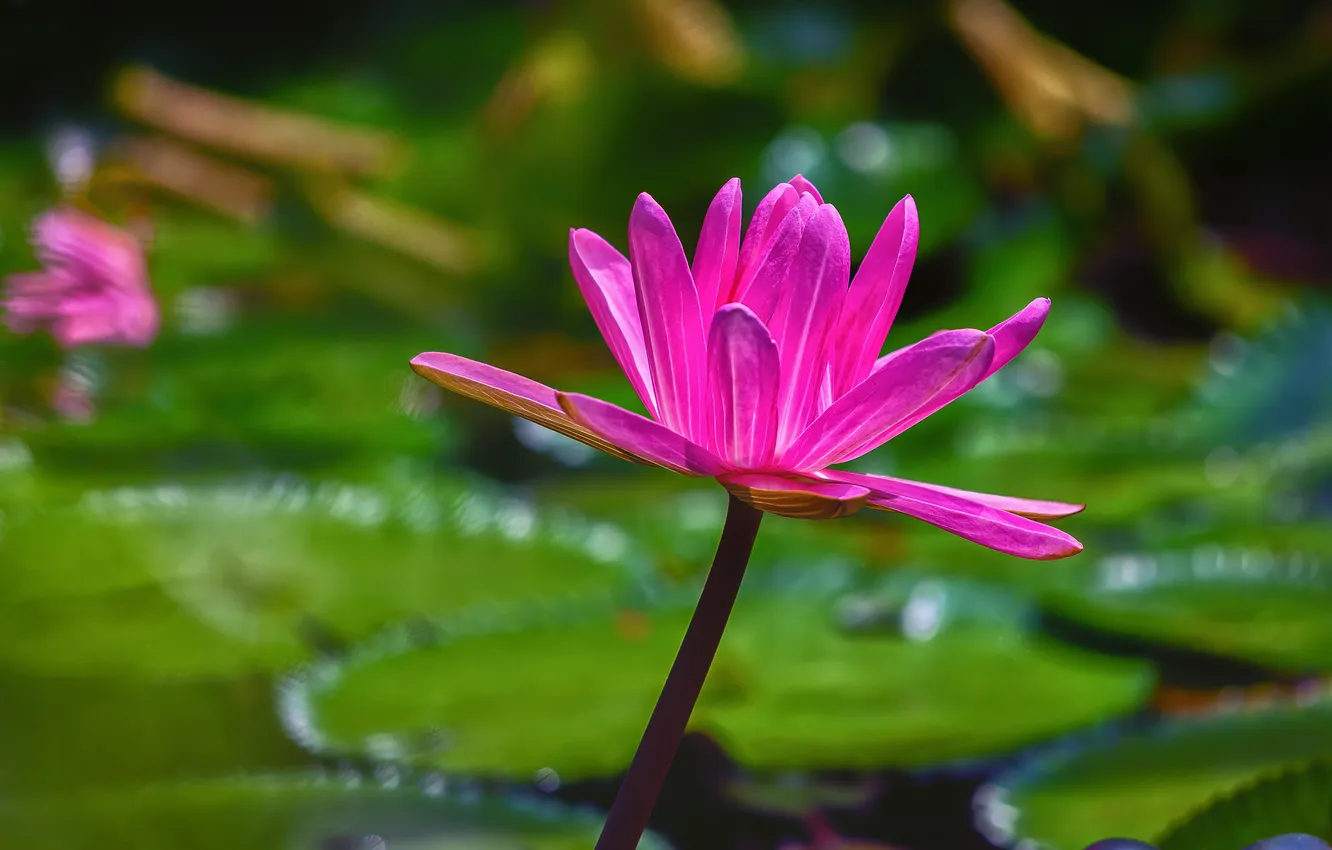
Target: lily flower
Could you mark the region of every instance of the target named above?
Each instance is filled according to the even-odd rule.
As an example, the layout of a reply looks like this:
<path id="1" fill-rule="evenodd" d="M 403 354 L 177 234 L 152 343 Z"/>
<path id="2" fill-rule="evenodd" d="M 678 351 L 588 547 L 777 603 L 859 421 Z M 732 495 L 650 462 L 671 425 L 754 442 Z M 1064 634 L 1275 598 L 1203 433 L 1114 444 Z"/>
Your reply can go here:
<path id="1" fill-rule="evenodd" d="M 989 330 L 946 330 L 880 357 L 915 261 L 919 232 L 917 209 L 910 195 L 894 206 L 851 281 L 849 237 L 839 214 L 807 179 L 797 176 L 764 196 L 743 235 L 740 180 L 729 180 L 710 205 L 691 264 L 668 216 L 648 194 L 639 195 L 629 219 L 629 258 L 585 228 L 570 231 L 569 255 L 574 277 L 607 344 L 648 413 L 647 417 L 583 394 L 561 392 L 516 374 L 448 353 L 423 353 L 411 361 L 414 371 L 440 386 L 515 414 L 620 458 L 692 476 L 714 478 L 737 499 L 761 511 L 796 518 L 829 519 L 868 507 L 912 516 L 981 545 L 1024 558 L 1057 559 L 1082 551 L 1077 539 L 1038 521 L 1074 515 L 1082 505 L 977 493 L 926 483 L 834 468 L 876 449 L 992 376 L 1031 343 L 1048 315 L 1050 300 L 1039 298 Z"/>
<path id="2" fill-rule="evenodd" d="M 149 286 L 142 246 L 133 235 L 74 208 L 59 208 L 40 215 L 33 224 L 32 241 L 44 270 L 8 276 L 2 301 L 7 326 L 16 333 L 30 333 L 46 326 L 59 345 L 67 349 L 88 345 L 146 346 L 156 337 L 161 317 Z"/>

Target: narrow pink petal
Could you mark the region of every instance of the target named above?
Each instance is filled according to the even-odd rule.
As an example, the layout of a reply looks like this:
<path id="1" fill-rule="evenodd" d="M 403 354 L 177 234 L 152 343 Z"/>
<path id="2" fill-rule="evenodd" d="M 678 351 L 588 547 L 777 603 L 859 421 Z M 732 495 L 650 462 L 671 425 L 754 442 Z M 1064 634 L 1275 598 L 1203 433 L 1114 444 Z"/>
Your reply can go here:
<path id="1" fill-rule="evenodd" d="M 825 203 L 821 195 L 815 186 L 806 178 L 798 174 L 788 182 L 799 194 L 808 193 L 812 195 L 817 203 L 821 205 Z"/>
<path id="2" fill-rule="evenodd" d="M 973 382 L 956 381 L 927 405 L 923 406 L 902 423 L 899 432 L 908 429 L 938 411 L 988 378 L 1005 365 L 1031 342 L 1042 325 L 1049 310 L 1049 299 L 1040 298 L 988 332 L 994 341 L 995 354 L 987 369 L 975 377 Z M 887 362 L 899 352 L 894 352 L 879 359 L 879 363 Z M 875 369 L 881 368 L 877 362 Z"/>
<path id="3" fill-rule="evenodd" d="M 821 475 L 831 480 L 868 487 L 872 492 L 868 500 L 870 506 L 915 517 L 963 538 L 1001 552 L 1030 559 L 1053 560 L 1077 554 L 1083 547 L 1075 538 L 1057 529 L 976 501 L 909 482 L 834 470 L 827 470 Z"/>
<path id="4" fill-rule="evenodd" d="M 698 296 L 687 260 L 675 230 L 663 209 L 648 194 L 641 194 L 631 214 L 629 229 L 630 260 L 659 421 L 683 436 L 696 438 L 706 434 L 705 411 L 705 341 L 702 316 Z"/>
<path id="5" fill-rule="evenodd" d="M 780 425 L 777 439 L 780 446 L 789 445 L 815 417 L 830 333 L 840 314 L 846 294 L 850 265 L 850 243 L 844 224 L 833 205 L 821 205 L 805 225 L 800 245 L 783 286 L 783 298 L 773 319 L 773 334 L 780 350 L 781 368 Z"/>
<path id="6" fill-rule="evenodd" d="M 776 444 L 780 363 L 777 345 L 766 327 L 750 309 L 742 304 L 730 304 L 721 308 L 714 317 L 709 336 L 708 350 L 712 400 L 712 430 L 714 450 L 733 467 L 744 469 L 762 468 L 772 461 Z"/>
<path id="7" fill-rule="evenodd" d="M 773 188 L 760 202 L 750 222 L 741 245 L 735 278 L 731 283 L 731 288 L 727 291 L 724 280 L 718 295 L 718 305 L 737 301 L 763 261 L 768 245 L 789 213 L 799 201 L 800 195 L 789 183 L 782 183 Z"/>
<path id="8" fill-rule="evenodd" d="M 902 479 L 898 480 L 949 495 L 971 500 L 996 509 L 1033 519 L 1051 520 L 1064 518 L 1082 512 L 1085 508 L 1084 504 L 1065 503 L 1056 501 L 1038 500 L 974 492 L 940 485 L 906 481 Z"/>
<path id="9" fill-rule="evenodd" d="M 551 388 L 522 376 L 479 362 L 446 353 L 429 352 L 418 355 L 411 362 L 411 368 L 418 374 L 443 388 L 532 421 L 619 458 L 641 463 L 650 462 L 609 442 L 573 421 L 559 405 L 556 392 Z"/>
<path id="10" fill-rule="evenodd" d="M 1051 303 L 1049 298 L 1037 298 L 1021 310 L 989 331 L 990 335 L 995 339 L 996 350 L 994 359 L 985 377 L 989 377 L 1008 363 L 1031 343 L 1043 325 L 1048 315 Z"/>
<path id="11" fill-rule="evenodd" d="M 657 415 L 642 327 L 630 264 L 616 249 L 594 232 L 584 229 L 570 231 L 569 258 L 573 274 L 591 314 L 614 357 L 646 408 L 653 416 Z"/>
<path id="12" fill-rule="evenodd" d="M 706 214 L 693 260 L 692 271 L 704 317 L 705 333 L 712 314 L 721 305 L 719 301 L 720 293 L 725 289 L 728 294 L 736 276 L 742 223 L 742 195 L 739 178 L 733 178 L 725 184 L 715 197 Z"/>
<path id="13" fill-rule="evenodd" d="M 842 517 L 855 512 L 864 506 L 871 492 L 868 488 L 859 485 L 759 473 L 727 473 L 717 479 L 734 496 L 760 510 L 782 516 L 801 519 L 830 519 Z"/>
<path id="14" fill-rule="evenodd" d="M 818 209 L 812 195 L 806 194 L 801 196 L 796 206 L 790 210 L 765 248 L 765 255 L 746 287 L 740 290 L 740 301 L 751 307 L 762 321 L 770 322 L 780 302 L 787 276 L 798 251 L 805 225 Z"/>
<path id="15" fill-rule="evenodd" d="M 819 390 L 818 403 L 816 414 L 820 414 L 830 406 L 834 400 L 831 366 L 829 364 L 825 364 Z"/>
<path id="16" fill-rule="evenodd" d="M 859 268 L 850 288 L 837 335 L 843 346 L 835 360 L 834 391 L 840 396 L 869 375 L 882 348 L 901 303 L 916 256 L 919 237 L 919 223 L 914 200 L 908 195 L 895 206 L 883 224 Z"/>
<path id="17" fill-rule="evenodd" d="M 794 470 L 814 470 L 852 459 L 881 445 L 905 429 L 901 423 L 945 393 L 956 384 L 974 384 L 988 366 L 993 353 L 994 343 L 985 332 L 974 330 L 956 330 L 935 335 L 903 351 L 884 367 L 839 398 L 812 423 L 778 459 L 784 468 Z"/>
<path id="18" fill-rule="evenodd" d="M 557 393 L 558 403 L 573 421 L 611 443 L 636 456 L 685 475 L 700 477 L 712 477 L 723 471 L 725 465 L 709 451 L 661 424 L 593 397 L 572 393 Z"/>
<path id="19" fill-rule="evenodd" d="M 881 487 L 889 490 L 898 485 L 921 488 L 951 496 L 976 502 L 993 508 L 1033 519 L 1060 519 L 1084 511 L 1085 505 L 1042 500 L 1036 500 L 975 492 L 934 484 L 884 476 L 828 470 L 829 474 L 836 471 L 839 475 L 854 475 L 856 481 L 872 488 Z"/>

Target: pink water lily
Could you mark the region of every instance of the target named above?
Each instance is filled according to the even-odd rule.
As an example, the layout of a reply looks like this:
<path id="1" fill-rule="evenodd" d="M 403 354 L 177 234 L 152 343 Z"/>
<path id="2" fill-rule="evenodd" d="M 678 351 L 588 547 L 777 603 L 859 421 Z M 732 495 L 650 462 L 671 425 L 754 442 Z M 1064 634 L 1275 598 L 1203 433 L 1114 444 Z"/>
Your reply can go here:
<path id="1" fill-rule="evenodd" d="M 8 276 L 3 301 L 6 325 L 15 333 L 30 333 L 46 326 L 59 345 L 65 348 L 93 345 L 147 346 L 159 330 L 159 311 L 149 286 L 142 246 L 133 235 L 75 208 L 59 208 L 40 215 L 33 224 L 32 241 L 44 270 Z"/>
<path id="2" fill-rule="evenodd" d="M 881 350 L 900 304 L 917 251 L 919 228 L 914 200 L 906 196 L 889 214 L 852 281 L 849 238 L 839 214 L 808 180 L 798 176 L 765 195 L 742 236 L 741 184 L 734 178 L 723 187 L 709 207 L 691 266 L 669 217 L 647 193 L 639 196 L 629 219 L 628 259 L 597 234 L 581 228 L 570 233 L 569 254 L 573 273 L 598 327 L 649 415 L 643 416 L 584 394 L 564 393 L 515 374 L 451 354 L 423 353 L 411 362 L 416 372 L 441 386 L 516 414 L 621 458 L 718 481 L 735 497 L 764 512 L 799 518 L 834 518 L 866 507 L 906 514 L 992 549 L 1027 558 L 1054 559 L 1078 553 L 1082 545 L 1069 535 L 1037 521 L 1075 514 L 1081 505 L 998 496 L 834 468 L 881 446 L 993 375 L 1032 341 L 1048 314 L 1049 299 L 1037 299 L 990 330 L 947 330 L 880 357 Z"/>

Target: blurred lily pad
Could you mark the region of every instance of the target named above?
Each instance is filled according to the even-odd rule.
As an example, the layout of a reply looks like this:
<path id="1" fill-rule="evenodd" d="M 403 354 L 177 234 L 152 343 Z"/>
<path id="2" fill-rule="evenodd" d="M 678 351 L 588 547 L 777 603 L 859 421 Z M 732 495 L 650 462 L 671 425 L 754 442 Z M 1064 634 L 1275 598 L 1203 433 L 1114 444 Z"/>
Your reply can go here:
<path id="1" fill-rule="evenodd" d="M 594 844 L 601 825 L 599 818 L 571 811 L 547 800 L 476 798 L 451 794 L 441 778 L 426 778 L 421 785 L 406 785 L 395 775 L 381 777 L 382 785 L 363 785 L 357 775 L 331 778 L 297 775 L 235 778 L 150 786 L 130 791 L 87 792 L 69 796 L 7 800 L 0 808 L 0 826 L 12 845 L 30 850 L 150 850 L 263 848 L 270 850 L 576 850 Z M 650 834 L 638 846 L 660 850 L 666 845 Z"/>
<path id="2" fill-rule="evenodd" d="M 5 796 L 62 793 L 97 787 L 122 787 L 247 771 L 299 769 L 309 764 L 308 756 L 288 741 L 274 715 L 271 678 L 261 674 L 230 679 L 165 677 L 149 680 L 93 673 L 44 675 L 1 669 L 0 686 L 7 697 L 0 705 L 0 746 L 6 754 L 0 769 L 0 793 Z M 163 730 L 185 730 L 180 734 L 165 734 Z"/>
<path id="3" fill-rule="evenodd" d="M 1293 672 L 1332 669 L 1332 619 L 1326 615 L 1332 603 L 1332 567 L 1321 557 L 1300 552 L 1288 553 L 1266 549 L 1229 549 L 1205 544 L 1191 550 L 1122 554 L 1087 563 L 1081 570 L 1068 569 L 1066 586 L 1051 595 L 1051 606 L 1058 614 L 1100 629 L 1241 659 Z"/>
<path id="4" fill-rule="evenodd" d="M 161 467 L 165 461 L 196 466 L 323 466 L 385 456 L 433 454 L 444 448 L 450 435 L 446 420 L 437 415 L 438 395 L 409 371 L 406 362 L 427 345 L 399 334 L 318 332 L 278 326 L 245 326 L 218 336 L 163 336 L 147 353 L 117 353 L 114 370 L 99 362 L 90 362 L 93 382 L 107 384 L 97 417 L 90 424 L 58 424 L 26 429 L 23 435 L 41 465 L 56 469 Z"/>
<path id="5" fill-rule="evenodd" d="M 1153 677 L 1144 664 L 1090 655 L 1030 637 L 1018 623 L 963 621 L 923 639 L 921 633 L 846 629 L 841 611 L 852 582 L 830 569 L 793 575 L 755 573 L 742 594 L 691 722 L 693 729 L 713 735 L 742 766 L 760 770 L 916 766 L 1005 753 L 1032 741 L 1129 711 L 1143 699 Z M 297 740 L 324 754 L 372 752 L 414 765 L 472 774 L 525 777 L 545 767 L 572 778 L 613 774 L 626 767 L 679 644 L 694 601 L 688 596 L 633 610 L 610 610 L 582 619 L 538 622 L 528 628 L 488 629 L 444 621 L 431 639 L 418 630 L 390 632 L 340 660 L 319 662 L 287 680 L 281 700 L 285 723 Z M 1002 670 L 1006 687 L 995 692 L 992 674 Z"/>
<path id="6" fill-rule="evenodd" d="M 1245 847 L 1276 835 L 1295 833 L 1332 836 L 1332 762 L 1322 762 L 1266 778 L 1206 805 L 1170 830 L 1157 844 L 1163 850 L 1204 850 L 1211 847 Z"/>
<path id="7" fill-rule="evenodd" d="M 1126 736 L 1103 735 L 1089 742 L 1062 744 L 997 777 L 977 795 L 977 824 L 995 843 L 1061 850 L 1077 850 L 1110 834 L 1151 840 L 1194 809 L 1265 774 L 1332 755 L 1332 702 L 1325 701 L 1309 706 L 1283 706 L 1249 714 L 1226 714 L 1169 722 Z M 1208 846 L 1243 846 L 1243 840 Z"/>
<path id="8" fill-rule="evenodd" d="M 555 508 L 572 510 L 622 527 L 656 559 L 662 572 L 673 575 L 702 575 L 710 566 L 726 515 L 727 493 L 713 482 L 691 479 L 658 470 L 640 471 L 620 462 L 618 474 L 566 475 L 538 487 L 538 502 Z M 866 516 L 832 522 L 809 522 L 767 517 L 759 534 L 751 561 L 751 569 L 798 565 L 805 570 L 833 569 L 874 562 L 876 536 L 884 530 Z"/>
<path id="9" fill-rule="evenodd" d="M 1209 366 L 1200 385 L 1194 405 L 1198 412 L 1207 415 L 1214 438 L 1244 445 L 1287 437 L 1327 422 L 1332 412 L 1332 394 L 1322 378 L 1332 364 L 1332 310 L 1325 301 L 1309 300 L 1293 307 L 1263 332 L 1247 338 L 1225 333 L 1212 342 Z"/>
<path id="10" fill-rule="evenodd" d="M 599 598 L 637 579 L 644 565 L 621 529 L 564 512 L 539 511 L 527 501 L 477 482 L 431 479 L 409 474 L 366 483 L 274 477 L 222 482 L 88 490 L 73 504 L 25 507 L 8 513 L 5 532 L 6 582 L 0 601 L 0 659 L 24 670 L 185 675 L 217 674 L 289 664 L 370 634 L 390 623 L 483 605 L 499 621 L 514 602 L 560 609 L 589 596 Z"/>

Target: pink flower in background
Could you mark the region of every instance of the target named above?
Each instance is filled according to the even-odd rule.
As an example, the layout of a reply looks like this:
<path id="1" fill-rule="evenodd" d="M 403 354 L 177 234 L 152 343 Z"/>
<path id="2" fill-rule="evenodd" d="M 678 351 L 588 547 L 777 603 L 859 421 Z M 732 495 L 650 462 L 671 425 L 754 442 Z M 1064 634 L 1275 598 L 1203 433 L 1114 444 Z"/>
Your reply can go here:
<path id="1" fill-rule="evenodd" d="M 159 327 L 159 312 L 148 283 L 142 246 L 132 235 L 74 208 L 61 208 L 44 213 L 34 221 L 32 241 L 44 270 L 8 276 L 3 301 L 6 325 L 15 333 L 29 333 L 47 327 L 59 345 L 65 348 L 93 345 L 147 346 L 155 337 Z"/>
<path id="2" fill-rule="evenodd" d="M 570 258 L 574 276 L 608 345 L 651 418 L 585 395 L 560 392 L 515 374 L 450 354 L 425 352 L 411 361 L 415 371 L 441 386 L 516 414 L 619 457 L 692 476 L 716 478 L 733 496 L 763 511 L 797 518 L 833 518 L 868 507 L 910 515 L 984 546 L 1021 557 L 1051 560 L 1079 553 L 1082 545 L 1066 533 L 1033 520 L 1070 516 L 1083 506 L 969 492 L 926 483 L 833 469 L 884 444 L 993 375 L 1031 342 L 1047 317 L 1049 300 L 1040 298 L 989 330 L 948 330 L 879 357 L 902 298 L 916 254 L 919 228 L 914 201 L 907 196 L 890 212 L 852 282 L 848 234 L 836 209 L 799 175 L 764 196 L 742 237 L 741 185 L 734 178 L 722 188 L 707 212 L 692 266 L 667 215 L 649 195 L 640 195 L 629 219 L 629 259 L 587 229 L 570 232 Z"/>

